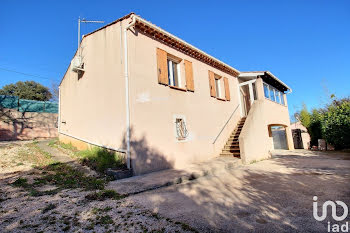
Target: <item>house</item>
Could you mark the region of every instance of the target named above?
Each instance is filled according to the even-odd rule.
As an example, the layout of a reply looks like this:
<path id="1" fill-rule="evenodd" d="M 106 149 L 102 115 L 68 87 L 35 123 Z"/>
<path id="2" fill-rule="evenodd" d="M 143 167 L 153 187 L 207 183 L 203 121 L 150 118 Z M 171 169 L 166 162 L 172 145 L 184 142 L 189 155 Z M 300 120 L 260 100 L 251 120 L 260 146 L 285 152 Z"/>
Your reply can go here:
<path id="1" fill-rule="evenodd" d="M 83 37 L 81 45 L 66 72 L 60 85 L 59 126 L 59 137 L 62 142 L 71 143 L 81 149 L 94 145 L 125 153 L 128 167 L 136 175 L 173 167 L 180 168 L 192 163 L 219 156 L 237 156 L 245 163 L 269 157 L 269 151 L 274 149 L 274 138 L 278 138 L 283 141 L 284 149 L 293 149 L 286 93 L 292 92 L 290 88 L 269 71 L 253 72 L 241 72 L 149 22 L 133 13 L 131 13 Z M 282 131 L 278 137 L 273 137 L 276 130 Z"/>

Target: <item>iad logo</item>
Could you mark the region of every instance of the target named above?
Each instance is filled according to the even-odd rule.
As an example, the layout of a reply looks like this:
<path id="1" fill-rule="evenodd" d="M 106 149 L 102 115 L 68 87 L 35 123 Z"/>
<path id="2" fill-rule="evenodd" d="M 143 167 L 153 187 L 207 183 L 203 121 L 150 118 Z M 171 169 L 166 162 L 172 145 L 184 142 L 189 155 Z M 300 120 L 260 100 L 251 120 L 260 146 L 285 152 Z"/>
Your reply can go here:
<path id="1" fill-rule="evenodd" d="M 348 215 L 348 208 L 346 204 L 344 202 L 340 201 L 335 201 L 335 203 L 332 201 L 327 201 L 323 203 L 321 216 L 318 215 L 318 202 L 317 204 L 318 197 L 314 195 L 313 200 L 314 200 L 313 205 L 313 214 L 314 218 L 318 221 L 322 221 L 326 219 L 327 215 L 327 209 L 329 205 L 331 208 L 332 213 L 332 218 L 336 221 L 343 221 Z M 349 230 L 349 222 L 344 222 L 346 223 L 341 225 L 339 224 L 333 224 L 331 225 L 329 221 L 328 224 L 328 232 L 341 232 L 348 232 Z M 336 204 L 342 207 L 343 209 L 343 213 L 341 216 L 337 216 L 337 208 Z"/>

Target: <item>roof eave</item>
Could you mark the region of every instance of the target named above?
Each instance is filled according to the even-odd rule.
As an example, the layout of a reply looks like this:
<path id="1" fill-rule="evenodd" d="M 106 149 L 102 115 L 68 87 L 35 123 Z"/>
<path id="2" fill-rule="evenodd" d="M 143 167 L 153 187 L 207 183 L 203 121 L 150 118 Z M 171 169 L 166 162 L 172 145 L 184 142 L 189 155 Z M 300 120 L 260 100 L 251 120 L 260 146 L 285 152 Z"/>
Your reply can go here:
<path id="1" fill-rule="evenodd" d="M 239 76 L 240 77 L 255 77 L 255 78 L 259 76 L 267 75 L 274 79 L 286 88 L 291 94 L 292 90 L 292 89 L 282 81 L 279 79 L 269 71 L 257 71 L 251 72 L 247 71 L 249 72 L 241 72 Z"/>

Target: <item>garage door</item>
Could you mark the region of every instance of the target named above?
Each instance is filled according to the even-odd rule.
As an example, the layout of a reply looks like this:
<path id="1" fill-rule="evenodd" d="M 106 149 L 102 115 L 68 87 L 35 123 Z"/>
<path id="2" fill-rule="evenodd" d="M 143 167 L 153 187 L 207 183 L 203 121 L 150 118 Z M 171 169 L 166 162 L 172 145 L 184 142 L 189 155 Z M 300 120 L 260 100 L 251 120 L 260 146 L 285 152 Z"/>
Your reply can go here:
<path id="1" fill-rule="evenodd" d="M 272 126 L 271 129 L 271 131 L 273 139 L 274 149 L 288 149 L 287 141 L 285 128 L 281 126 Z"/>

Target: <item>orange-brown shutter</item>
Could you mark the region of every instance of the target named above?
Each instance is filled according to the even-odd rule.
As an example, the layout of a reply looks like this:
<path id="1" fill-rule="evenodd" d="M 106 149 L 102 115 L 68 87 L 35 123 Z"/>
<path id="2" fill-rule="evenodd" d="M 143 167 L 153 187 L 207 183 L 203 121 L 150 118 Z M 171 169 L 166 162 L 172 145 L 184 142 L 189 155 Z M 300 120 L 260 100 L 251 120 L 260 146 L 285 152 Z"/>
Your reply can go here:
<path id="1" fill-rule="evenodd" d="M 230 94 L 229 85 L 228 78 L 224 77 L 225 94 L 225 97 L 227 101 L 230 101 Z"/>
<path id="2" fill-rule="evenodd" d="M 209 80 L 210 94 L 212 97 L 216 97 L 215 81 L 214 73 L 211 71 L 207 72 L 209 73 Z"/>
<path id="3" fill-rule="evenodd" d="M 186 84 L 186 86 L 187 90 L 192 91 L 194 91 L 194 86 L 193 73 L 192 62 L 186 60 L 184 61 L 185 67 Z"/>
<path id="4" fill-rule="evenodd" d="M 157 48 L 157 65 L 158 81 L 159 83 L 164 85 L 168 85 L 168 76 L 167 59 L 167 52 L 161 49 Z"/>

